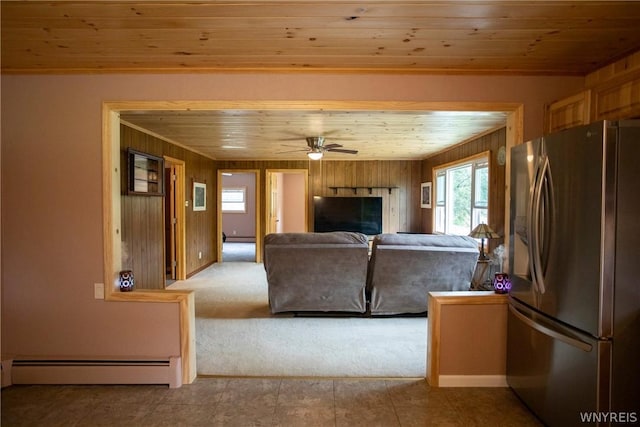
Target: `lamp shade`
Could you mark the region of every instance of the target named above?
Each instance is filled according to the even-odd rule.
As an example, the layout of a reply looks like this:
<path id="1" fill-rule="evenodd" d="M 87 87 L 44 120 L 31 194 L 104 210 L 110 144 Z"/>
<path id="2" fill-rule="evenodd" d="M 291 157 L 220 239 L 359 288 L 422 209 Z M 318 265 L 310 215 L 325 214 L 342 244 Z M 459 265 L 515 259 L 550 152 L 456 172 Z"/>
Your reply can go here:
<path id="1" fill-rule="evenodd" d="M 499 238 L 500 236 L 491 229 L 487 224 L 481 223 L 472 230 L 469 236 L 478 239 L 484 239 Z"/>
<path id="2" fill-rule="evenodd" d="M 485 223 L 481 223 L 472 230 L 469 236 L 476 239 L 481 239 L 481 248 L 480 259 L 487 259 L 484 250 L 484 239 L 499 238 L 500 236 L 496 233 Z"/>

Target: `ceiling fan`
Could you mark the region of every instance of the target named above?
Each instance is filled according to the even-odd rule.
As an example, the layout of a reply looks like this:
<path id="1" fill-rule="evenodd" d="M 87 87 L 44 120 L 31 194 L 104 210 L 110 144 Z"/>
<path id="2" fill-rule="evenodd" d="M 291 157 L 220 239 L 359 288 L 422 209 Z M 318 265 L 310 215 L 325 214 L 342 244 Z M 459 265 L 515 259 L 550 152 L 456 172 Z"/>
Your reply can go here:
<path id="1" fill-rule="evenodd" d="M 328 151 L 333 152 L 337 152 L 349 154 L 357 154 L 358 150 L 344 149 L 342 145 L 334 143 L 325 145 L 325 136 L 314 136 L 312 137 L 305 137 L 308 146 L 306 149 L 298 150 L 291 150 L 294 151 L 306 151 L 309 158 L 313 160 L 318 160 L 322 158 L 324 153 Z"/>

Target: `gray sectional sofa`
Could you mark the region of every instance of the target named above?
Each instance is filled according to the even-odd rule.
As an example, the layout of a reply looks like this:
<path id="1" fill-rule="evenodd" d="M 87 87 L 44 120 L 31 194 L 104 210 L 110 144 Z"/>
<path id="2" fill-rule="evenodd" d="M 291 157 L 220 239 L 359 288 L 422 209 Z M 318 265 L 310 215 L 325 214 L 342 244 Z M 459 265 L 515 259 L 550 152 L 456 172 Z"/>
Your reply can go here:
<path id="1" fill-rule="evenodd" d="M 288 312 L 349 312 L 364 313 L 366 309 L 365 289 L 368 257 L 368 239 L 364 234 L 348 232 L 332 232 L 328 233 L 293 233 L 271 234 L 264 237 L 264 266 L 267 274 L 269 302 L 271 313 Z"/>
<path id="2" fill-rule="evenodd" d="M 469 237 L 461 236 L 410 234 L 383 234 L 375 236 L 370 247 L 368 238 L 364 234 L 349 232 L 334 232 L 330 233 L 284 233 L 266 235 L 264 243 L 264 266 L 267 276 L 270 309 L 272 313 L 289 312 L 336 312 L 369 313 L 373 315 L 391 315 L 407 313 L 424 313 L 427 309 L 427 293 L 431 291 L 468 290 L 479 254 L 477 241 Z"/>
<path id="3" fill-rule="evenodd" d="M 370 303 L 370 311 L 372 315 L 388 315 L 406 313 L 422 313 L 427 311 L 429 291 L 452 291 L 469 290 L 479 254 L 478 244 L 473 238 L 466 236 L 411 234 L 382 234 L 374 237 L 371 256 L 368 267 L 367 292 Z"/>

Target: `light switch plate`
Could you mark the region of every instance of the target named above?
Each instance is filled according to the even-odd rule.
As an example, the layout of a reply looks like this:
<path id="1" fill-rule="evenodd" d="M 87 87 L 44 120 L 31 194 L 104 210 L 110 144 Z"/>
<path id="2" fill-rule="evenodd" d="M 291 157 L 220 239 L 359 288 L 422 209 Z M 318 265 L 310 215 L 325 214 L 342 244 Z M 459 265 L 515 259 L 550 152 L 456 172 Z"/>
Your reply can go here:
<path id="1" fill-rule="evenodd" d="M 104 284 L 102 283 L 94 283 L 94 298 L 97 299 L 104 299 Z"/>

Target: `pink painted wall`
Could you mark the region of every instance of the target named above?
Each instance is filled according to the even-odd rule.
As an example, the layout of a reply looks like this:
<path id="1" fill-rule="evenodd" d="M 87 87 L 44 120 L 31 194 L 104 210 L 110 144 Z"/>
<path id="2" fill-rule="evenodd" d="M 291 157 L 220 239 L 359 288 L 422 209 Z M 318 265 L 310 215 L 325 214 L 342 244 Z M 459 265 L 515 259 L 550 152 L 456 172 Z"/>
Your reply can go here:
<path id="1" fill-rule="evenodd" d="M 543 104 L 575 93 L 582 88 L 583 79 L 578 77 L 543 77 L 372 75 L 219 73 L 221 74 L 113 75 L 1 76 L 2 201 L 2 354 L 42 356 L 178 355 L 178 310 L 175 304 L 105 302 L 93 299 L 93 283 L 103 281 L 101 138 L 102 101 L 163 100 L 336 100 L 517 102 L 525 104 L 525 140 L 542 134 Z"/>
<path id="2" fill-rule="evenodd" d="M 256 191 L 256 173 L 233 173 L 233 176 L 222 176 L 223 187 L 246 187 L 246 192 L 247 208 L 245 213 L 224 213 L 222 216 L 222 230 L 226 233 L 228 241 L 255 242 L 256 232 L 256 207 L 255 203 Z"/>

